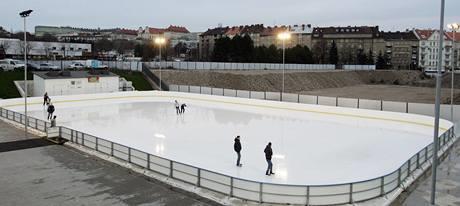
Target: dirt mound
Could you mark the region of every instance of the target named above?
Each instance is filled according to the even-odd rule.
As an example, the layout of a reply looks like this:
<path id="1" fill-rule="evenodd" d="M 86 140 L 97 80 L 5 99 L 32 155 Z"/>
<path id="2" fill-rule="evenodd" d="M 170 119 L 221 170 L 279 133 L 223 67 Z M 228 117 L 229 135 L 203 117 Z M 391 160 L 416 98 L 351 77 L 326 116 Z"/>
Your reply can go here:
<path id="1" fill-rule="evenodd" d="M 285 92 L 297 93 L 303 91 L 309 91 L 318 89 L 333 88 L 337 88 L 356 85 L 368 84 L 412 85 L 416 82 L 422 80 L 422 73 L 418 71 L 326 71 L 286 71 L 285 76 Z M 243 90 L 264 91 L 280 91 L 282 83 L 282 71 L 216 71 L 194 70 L 162 70 L 162 79 L 169 84 L 195 85 Z M 154 70 L 155 75 L 159 75 L 159 70 Z"/>

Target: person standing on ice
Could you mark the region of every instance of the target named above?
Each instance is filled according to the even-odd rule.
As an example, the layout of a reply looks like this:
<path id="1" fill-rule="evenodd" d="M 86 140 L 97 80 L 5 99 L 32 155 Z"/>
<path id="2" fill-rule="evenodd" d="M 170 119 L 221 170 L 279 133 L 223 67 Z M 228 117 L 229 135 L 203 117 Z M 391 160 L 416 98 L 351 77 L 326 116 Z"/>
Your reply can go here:
<path id="1" fill-rule="evenodd" d="M 264 150 L 265 156 L 268 166 L 266 171 L 266 175 L 269 175 L 267 176 L 274 174 L 272 170 L 273 165 L 271 160 L 272 158 L 273 152 L 271 147 L 271 143 L 270 141 Z"/>
<path id="2" fill-rule="evenodd" d="M 240 136 L 237 136 L 234 140 L 234 150 L 237 154 L 237 159 L 236 166 L 240 167 L 243 165 L 240 162 L 241 157 L 241 153 L 240 153 L 242 148 L 240 140 Z"/>
<path id="3" fill-rule="evenodd" d="M 48 115 L 47 119 L 50 120 L 52 119 L 53 114 L 55 110 L 55 109 L 54 105 L 51 103 L 50 103 L 47 110 L 48 114 Z"/>
<path id="4" fill-rule="evenodd" d="M 177 100 L 175 100 L 175 102 L 176 114 L 180 114 L 180 110 L 179 106 L 180 106 Z"/>
<path id="5" fill-rule="evenodd" d="M 180 113 L 184 113 L 185 111 L 185 107 L 188 105 L 184 104 L 181 104 L 180 109 Z"/>
<path id="6" fill-rule="evenodd" d="M 48 95 L 46 91 L 43 98 L 44 98 L 43 101 L 44 99 L 43 106 L 46 104 L 49 104 L 50 100 L 49 96 Z"/>

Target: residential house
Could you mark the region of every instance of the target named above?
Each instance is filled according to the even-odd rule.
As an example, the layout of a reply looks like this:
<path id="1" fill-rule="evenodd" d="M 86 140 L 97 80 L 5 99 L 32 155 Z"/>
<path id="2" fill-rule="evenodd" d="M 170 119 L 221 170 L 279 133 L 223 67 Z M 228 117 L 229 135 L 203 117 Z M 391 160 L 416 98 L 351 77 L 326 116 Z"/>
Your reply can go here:
<path id="1" fill-rule="evenodd" d="M 440 52 L 439 49 L 439 39 L 441 36 L 445 40 L 442 46 L 443 49 L 442 56 L 443 54 L 442 69 L 451 68 L 452 64 L 452 53 L 453 55 L 452 48 L 453 42 L 451 37 L 446 33 L 442 34 L 442 36 L 438 30 L 421 30 L 417 29 L 413 31 L 419 40 L 419 55 L 418 59 L 419 63 L 419 67 L 423 68 L 425 70 L 436 70 L 438 65 L 438 60 Z"/>
<path id="2" fill-rule="evenodd" d="M 408 31 L 402 32 L 396 31 L 398 32 L 381 32 L 381 36 L 385 42 L 385 53 L 381 53 L 387 56 L 388 62 L 388 67 L 395 69 L 417 69 L 418 65 L 418 51 L 419 41 L 417 37 L 413 31 Z"/>

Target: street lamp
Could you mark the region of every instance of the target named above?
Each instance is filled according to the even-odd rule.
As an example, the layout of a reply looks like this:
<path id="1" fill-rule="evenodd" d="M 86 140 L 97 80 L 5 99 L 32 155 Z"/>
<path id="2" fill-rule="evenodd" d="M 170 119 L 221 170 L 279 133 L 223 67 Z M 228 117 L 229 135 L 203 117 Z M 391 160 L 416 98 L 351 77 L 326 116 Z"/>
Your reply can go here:
<path id="1" fill-rule="evenodd" d="M 284 88 L 285 70 L 285 41 L 290 39 L 291 38 L 291 34 L 290 33 L 285 31 L 286 32 L 279 33 L 277 36 L 278 39 L 282 40 L 282 51 L 283 49 L 282 56 L 283 67 L 282 76 L 282 87 L 280 100 L 282 101 L 282 96 L 284 92 Z"/>
<path id="2" fill-rule="evenodd" d="M 444 30 L 444 20 L 445 0 L 441 0 L 440 22 L 439 37 L 439 44 L 438 65 L 436 77 L 436 88 L 435 107 L 435 111 L 434 132 L 433 141 L 432 174 L 431 191 L 430 204 L 435 206 L 436 179 L 436 175 L 438 163 L 438 141 L 439 131 L 440 109 L 441 86 L 442 80 L 442 71 L 441 73 L 442 67 L 443 54 Z"/>
<path id="3" fill-rule="evenodd" d="M 157 37 L 154 42 L 159 46 L 159 67 L 160 71 L 159 80 L 160 83 L 159 84 L 160 91 L 162 90 L 161 69 L 162 69 L 161 62 L 161 52 L 162 44 L 163 46 L 166 42 L 166 39 L 163 37 Z"/>
<path id="4" fill-rule="evenodd" d="M 28 93 L 27 74 L 27 51 L 26 26 L 26 18 L 31 14 L 33 10 L 27 10 L 19 13 L 19 15 L 23 18 L 24 22 L 24 107 L 25 111 L 24 114 L 25 118 L 24 122 L 25 124 L 25 137 L 27 137 L 28 118 L 27 111 L 27 99 Z"/>
<path id="5" fill-rule="evenodd" d="M 452 30 L 453 34 L 452 46 L 453 50 L 452 57 L 452 66 L 453 64 L 451 71 L 451 121 L 454 122 L 453 116 L 454 112 L 453 102 L 454 92 L 454 77 L 455 69 L 457 65 L 456 62 L 455 53 L 456 49 L 455 45 L 456 37 L 456 31 L 457 33 L 460 29 L 460 25 L 457 23 L 451 23 L 453 24 L 448 24 L 447 27 Z M 459 55 L 457 52 L 457 56 Z"/>

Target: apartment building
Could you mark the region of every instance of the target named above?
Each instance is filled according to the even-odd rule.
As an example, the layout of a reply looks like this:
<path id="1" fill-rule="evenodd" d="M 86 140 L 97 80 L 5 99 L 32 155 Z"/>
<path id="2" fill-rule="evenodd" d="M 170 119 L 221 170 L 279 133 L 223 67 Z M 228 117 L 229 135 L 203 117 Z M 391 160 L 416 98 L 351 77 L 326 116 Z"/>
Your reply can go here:
<path id="1" fill-rule="evenodd" d="M 460 70 L 460 33 L 455 33 L 455 36 L 453 32 L 448 32 L 449 37 L 451 37 L 452 41 L 453 48 L 453 52 L 452 56 L 453 58 L 452 62 L 455 67 L 456 70 Z"/>
<path id="2" fill-rule="evenodd" d="M 54 42 L 29 41 L 27 43 L 28 56 L 50 56 L 73 57 L 80 57 L 85 55 L 91 53 L 92 49 L 91 44 L 83 43 L 76 43 Z M 0 38 L 0 43 L 3 47 L 7 56 L 14 57 L 22 57 L 24 50 L 23 41 L 18 39 L 14 39 Z"/>
<path id="3" fill-rule="evenodd" d="M 290 48 L 298 45 L 311 47 L 311 38 L 312 28 L 310 24 L 306 25 L 280 26 L 266 27 L 262 24 L 257 24 L 253 25 L 249 25 L 228 27 L 219 27 L 208 30 L 200 35 L 199 48 L 199 57 L 203 60 L 210 60 L 214 47 L 215 40 L 224 37 L 232 38 L 237 35 L 242 36 L 248 35 L 252 40 L 254 44 L 254 47 L 264 46 L 268 47 L 274 45 L 280 49 L 282 46 L 282 41 L 277 38 L 277 35 L 282 32 L 288 32 L 291 34 L 291 38 L 285 41 L 286 48 Z"/>
<path id="4" fill-rule="evenodd" d="M 387 55 L 389 68 L 398 69 L 418 69 L 418 61 L 419 41 L 417 37 L 413 31 L 408 31 L 402 32 L 396 31 L 398 32 L 381 32 L 381 36 L 385 42 L 385 54 Z"/>
<path id="5" fill-rule="evenodd" d="M 418 61 L 419 61 L 418 65 L 425 70 L 436 70 L 438 65 L 438 60 L 440 52 L 439 49 L 439 38 L 444 38 L 444 42 L 442 46 L 443 50 L 442 53 L 443 57 L 442 66 L 443 69 L 449 69 L 452 67 L 453 53 L 453 39 L 446 33 L 442 34 L 437 30 L 421 30 L 417 29 L 413 31 L 417 37 L 419 41 L 419 48 Z"/>
<path id="6" fill-rule="evenodd" d="M 356 63 L 356 58 L 359 51 L 368 54 L 370 50 L 373 54 L 373 58 L 375 59 L 379 53 L 384 51 L 385 47 L 384 39 L 380 36 L 379 27 L 377 26 L 348 26 L 346 27 L 319 27 L 313 28 L 312 39 L 312 46 L 313 50 L 324 52 L 330 48 L 333 41 L 336 44 L 339 58 L 339 63 L 346 64 L 352 64 Z"/>

